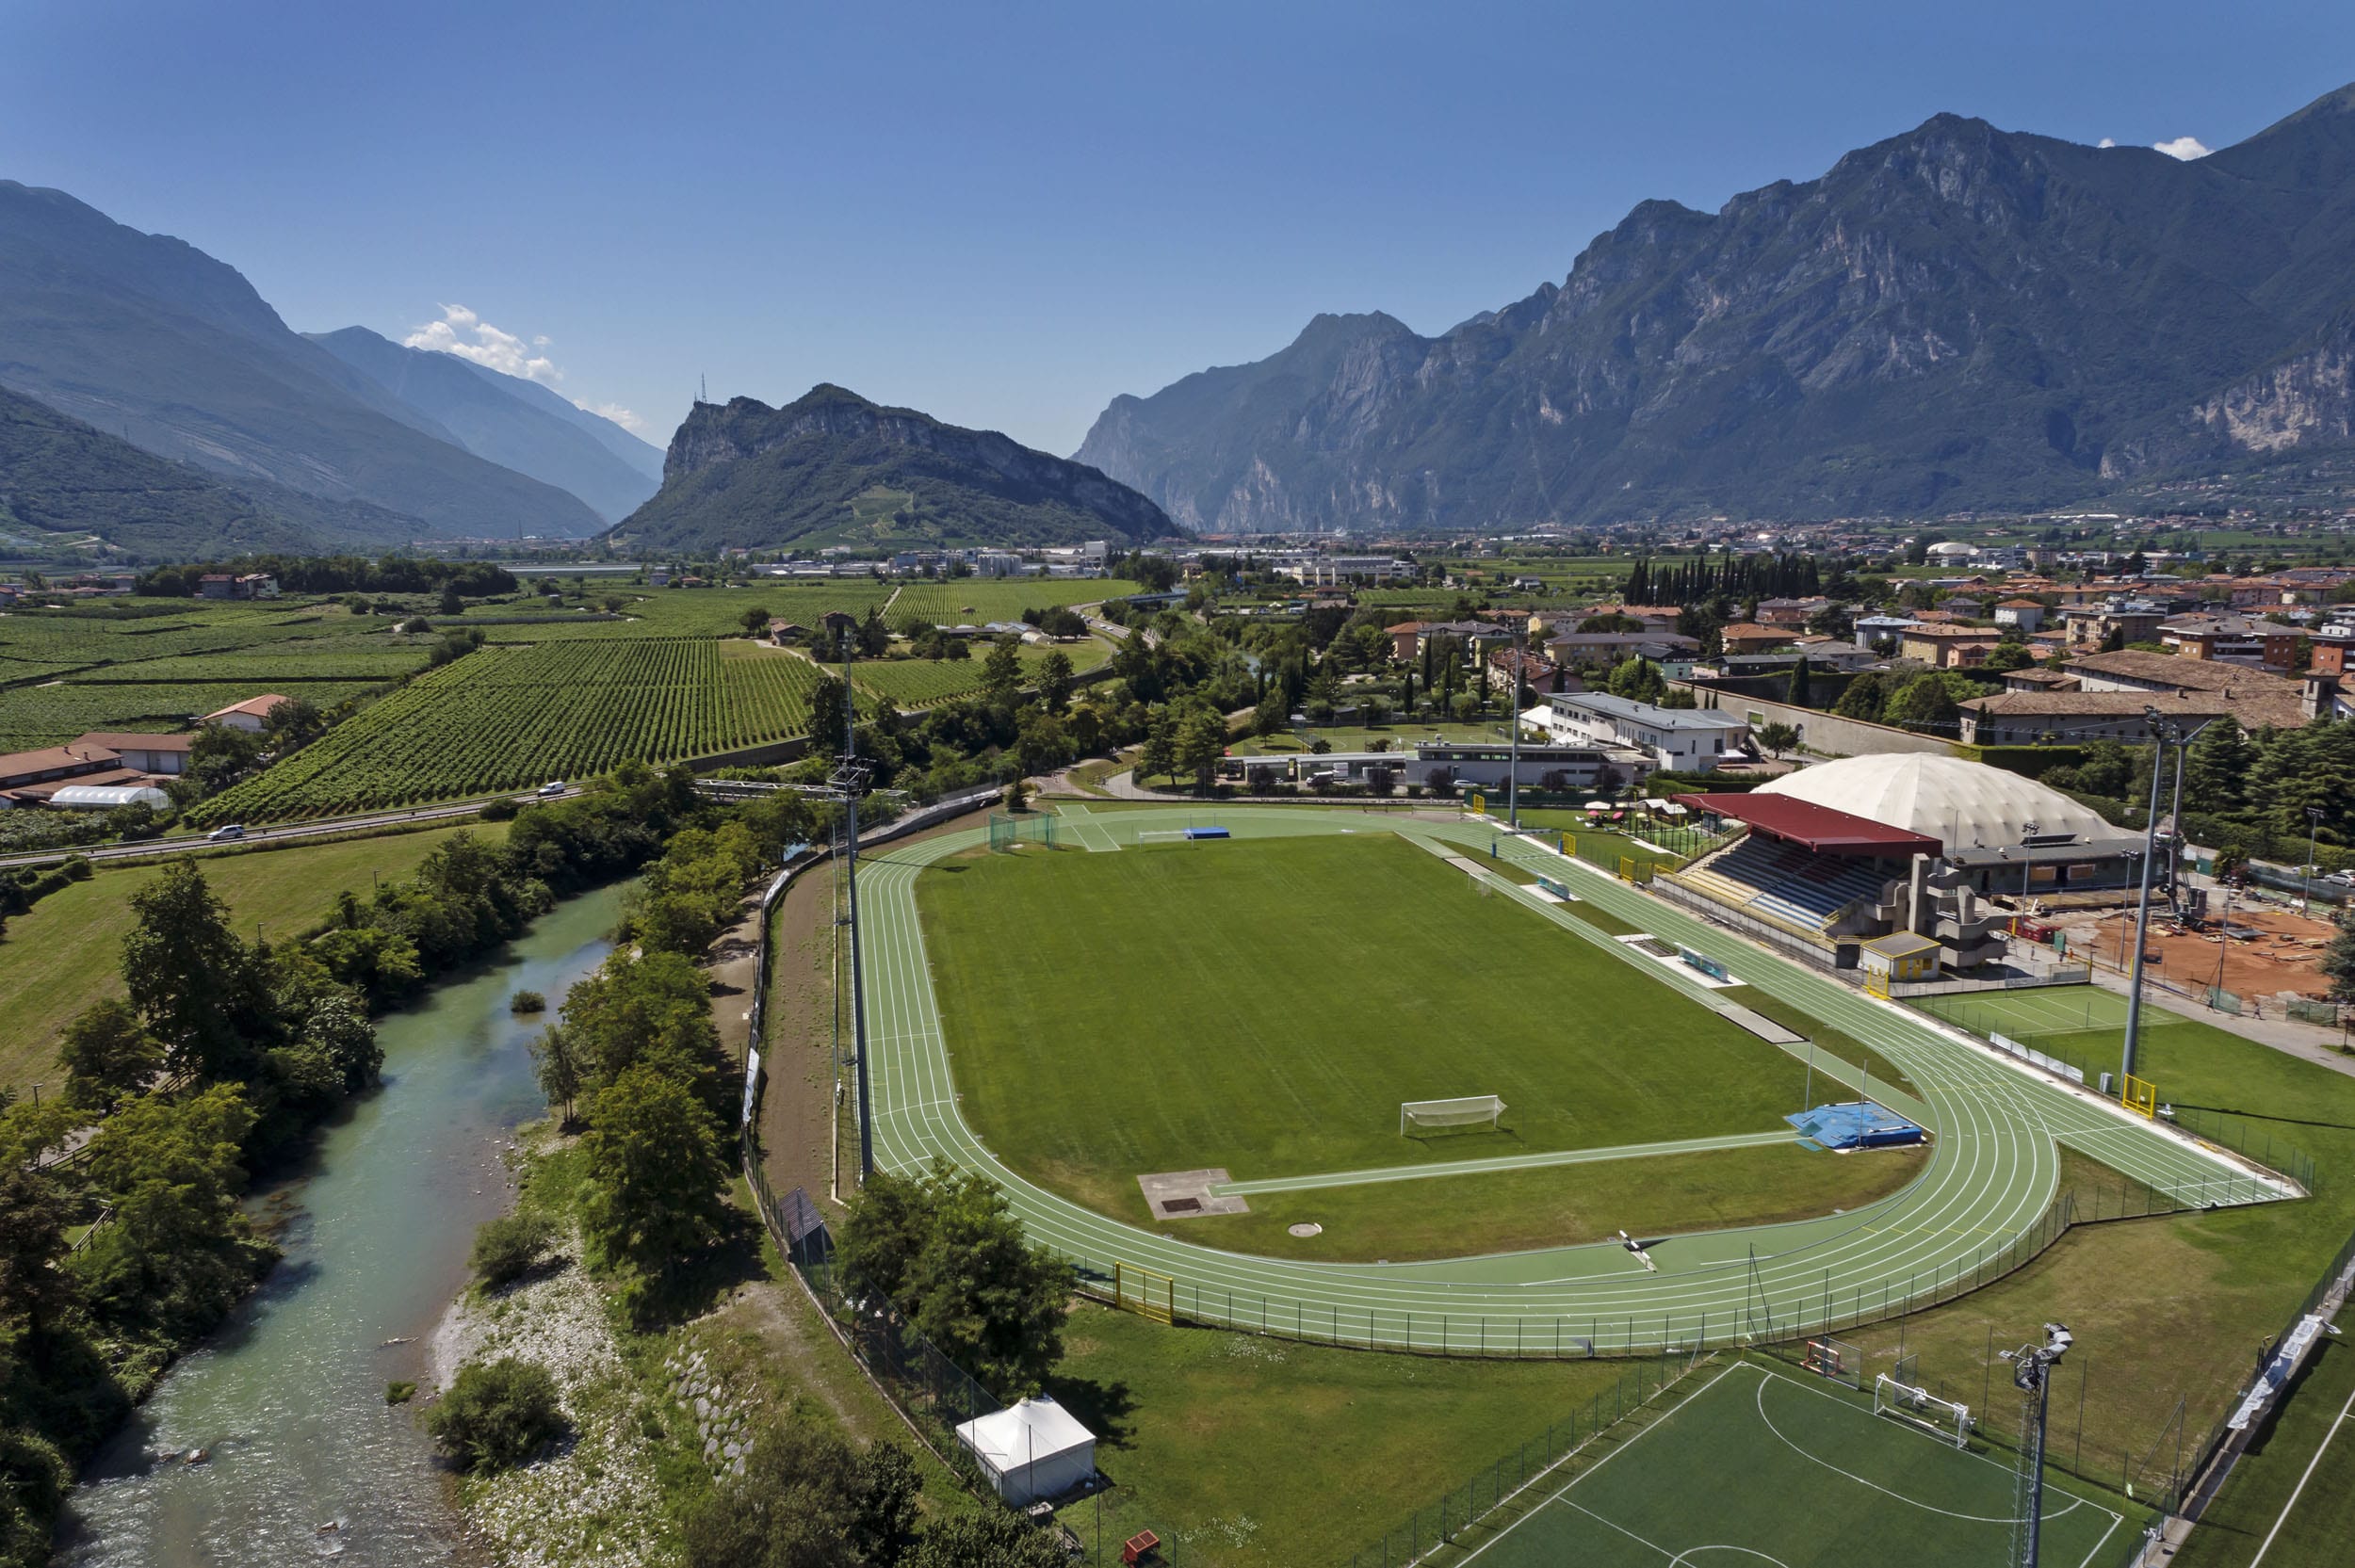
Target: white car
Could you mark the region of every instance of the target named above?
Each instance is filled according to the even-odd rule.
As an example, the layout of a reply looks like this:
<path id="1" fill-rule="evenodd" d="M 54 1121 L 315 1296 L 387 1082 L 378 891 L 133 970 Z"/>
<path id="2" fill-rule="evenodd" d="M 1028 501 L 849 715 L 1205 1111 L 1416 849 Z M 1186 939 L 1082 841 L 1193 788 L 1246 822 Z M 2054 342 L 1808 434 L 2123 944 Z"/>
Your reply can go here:
<path id="1" fill-rule="evenodd" d="M 563 781 L 559 780 L 548 782 L 540 786 L 536 793 L 541 797 L 551 797 L 562 794 L 567 786 Z"/>
<path id="2" fill-rule="evenodd" d="M 223 842 L 242 840 L 246 835 L 246 828 L 241 824 L 232 824 L 222 825 L 206 835 L 208 842 Z"/>

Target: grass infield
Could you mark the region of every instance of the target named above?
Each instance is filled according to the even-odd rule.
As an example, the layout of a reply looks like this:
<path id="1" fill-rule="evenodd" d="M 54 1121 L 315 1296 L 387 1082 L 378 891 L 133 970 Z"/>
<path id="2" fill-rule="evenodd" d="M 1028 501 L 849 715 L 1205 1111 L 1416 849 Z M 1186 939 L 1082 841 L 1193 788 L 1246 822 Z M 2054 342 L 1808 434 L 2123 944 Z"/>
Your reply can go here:
<path id="1" fill-rule="evenodd" d="M 952 859 L 923 875 L 918 898 L 965 1115 L 1000 1158 L 1045 1184 L 1118 1219 L 1144 1217 L 1138 1174 L 1219 1166 L 1245 1180 L 1778 1129 L 1804 1090 L 1803 1064 L 1505 898 L 1489 897 L 1435 855 L 1385 833 L 1251 841 L 1211 857 L 1176 848 Z M 1439 1177 L 1253 1199 L 1273 1219 L 1317 1218 L 1327 1229 L 1305 1256 L 1456 1255 L 1582 1240 L 1674 1206 L 1718 1225 L 1858 1206 L 1908 1179 L 1917 1161 L 1835 1158 L 1761 1149 L 1591 1163 L 1566 1170 Z M 1497 1092 L 1509 1107 L 1503 1130 L 1404 1140 L 1397 1133 L 1400 1101 Z M 1210 1244 L 1304 1253 L 1259 1215 L 1187 1221 L 1184 1234 Z"/>

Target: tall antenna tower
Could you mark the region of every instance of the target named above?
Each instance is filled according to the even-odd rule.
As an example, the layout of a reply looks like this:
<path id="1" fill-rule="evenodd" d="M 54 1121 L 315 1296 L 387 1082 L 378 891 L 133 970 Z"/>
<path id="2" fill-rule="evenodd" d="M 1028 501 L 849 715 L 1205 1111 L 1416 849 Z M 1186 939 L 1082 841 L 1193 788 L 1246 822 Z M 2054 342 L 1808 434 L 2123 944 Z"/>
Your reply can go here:
<path id="1" fill-rule="evenodd" d="M 2022 1424 L 2016 1481 L 2012 1568 L 2038 1568 L 2045 1447 L 2050 1373 L 2073 1343 L 2073 1336 L 2064 1325 L 2046 1323 L 2044 1344 L 1999 1353 L 2013 1366 L 2014 1383 L 2022 1393 Z"/>
<path id="2" fill-rule="evenodd" d="M 699 374 L 699 390 L 697 401 L 703 403 L 708 403 L 707 387 L 707 375 Z"/>

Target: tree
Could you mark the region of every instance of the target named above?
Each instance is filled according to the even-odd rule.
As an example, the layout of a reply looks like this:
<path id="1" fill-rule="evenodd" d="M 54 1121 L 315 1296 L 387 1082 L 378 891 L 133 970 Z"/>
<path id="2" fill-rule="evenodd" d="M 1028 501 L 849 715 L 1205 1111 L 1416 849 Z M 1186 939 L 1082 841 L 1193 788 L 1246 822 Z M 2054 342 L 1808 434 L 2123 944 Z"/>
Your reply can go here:
<path id="1" fill-rule="evenodd" d="M 565 1423 L 555 1382 L 544 1366 L 510 1355 L 489 1363 L 470 1362 L 462 1366 L 447 1394 L 425 1413 L 427 1429 L 462 1469 L 479 1474 L 519 1466 L 564 1431 Z"/>
<path id="2" fill-rule="evenodd" d="M 983 695 L 992 703 L 1012 704 L 1021 686 L 1022 671 L 1017 652 L 1017 644 L 1013 639 L 999 639 L 983 663 L 982 685 Z"/>
<path id="3" fill-rule="evenodd" d="M 1061 714 L 1068 707 L 1075 682 L 1075 674 L 1069 656 L 1062 649 L 1054 649 L 1041 663 L 1038 674 L 1039 693 L 1048 714 Z"/>
<path id="4" fill-rule="evenodd" d="M 2331 981 L 2329 994 L 2331 999 L 2343 1005 L 2355 1004 L 2355 904 L 2343 909 L 2336 918 L 2334 934 L 2320 961 L 2320 970 Z"/>
<path id="5" fill-rule="evenodd" d="M 672 1281 L 723 1233 L 728 1216 L 724 1188 L 732 1174 L 718 1121 L 686 1086 L 646 1064 L 630 1067 L 593 1095 L 582 1146 L 588 1187 L 582 1204 L 582 1234 L 600 1261 L 636 1275 L 626 1293 L 641 1315 L 653 1304 L 651 1286 Z"/>
<path id="6" fill-rule="evenodd" d="M 742 1476 L 731 1476 L 691 1508 L 682 1523 L 686 1559 L 700 1568 L 889 1568 L 905 1562 L 917 1523 L 920 1480 L 911 1454 L 899 1444 L 879 1443 L 862 1452 L 813 1422 L 786 1414 L 765 1421 L 749 1443 Z M 1024 1523 L 1020 1528 L 1046 1540 L 1048 1534 Z"/>
<path id="7" fill-rule="evenodd" d="M 1856 676 L 1843 692 L 1831 710 L 1836 716 L 1866 722 L 1879 722 L 1890 694 L 1887 679 L 1879 672 L 1866 671 Z"/>
<path id="8" fill-rule="evenodd" d="M 840 1240 L 840 1264 L 850 1277 L 891 1301 L 950 1359 L 1001 1393 L 1037 1388 L 1061 1355 L 1060 1333 L 1073 1276 L 1070 1265 L 1044 1249 L 1032 1249 L 1000 1190 L 986 1178 L 936 1162 L 922 1178 L 877 1175 L 853 1197 Z"/>
<path id="9" fill-rule="evenodd" d="M 20 1333 L 37 1343 L 80 1301 L 79 1278 L 62 1266 L 70 1252 L 65 1231 L 73 1216 L 53 1176 L 13 1164 L 0 1173 L 0 1347 L 4 1347 Z"/>
<path id="10" fill-rule="evenodd" d="M 255 1049 L 247 1032 L 254 1026 L 258 988 L 252 955 L 229 928 L 227 913 L 194 862 L 182 858 L 129 898 L 135 924 L 123 940 L 122 966 L 132 1005 L 165 1052 L 166 1065 L 174 1072 L 193 1072 L 208 1082 L 242 1077 L 251 1068 Z"/>
<path id="11" fill-rule="evenodd" d="M 242 1147 L 255 1125 L 254 1112 L 233 1086 L 219 1085 L 178 1100 L 143 1095 L 127 1103 L 101 1126 L 89 1144 L 84 1168 L 91 1190 L 114 1207 L 113 1221 L 97 1229 L 73 1262 L 87 1287 L 94 1315 L 112 1326 L 190 1336 L 217 1324 L 275 1253 L 255 1239 L 239 1202 L 245 1188 Z"/>
<path id="12" fill-rule="evenodd" d="M 1203 708 L 1188 713 L 1178 723 L 1174 740 L 1176 768 L 1192 777 L 1198 790 L 1208 790 L 1214 779 L 1218 761 L 1225 754 L 1226 735 L 1223 718 Z"/>
<path id="13" fill-rule="evenodd" d="M 757 639 L 765 634 L 771 619 L 770 611 L 766 607 L 757 606 L 746 608 L 739 617 L 739 622 L 748 636 Z"/>
<path id="14" fill-rule="evenodd" d="M 1024 779 L 1018 777 L 1007 782 L 1001 795 L 1002 803 L 1009 812 L 1020 813 L 1026 809 L 1029 797 L 1027 785 Z"/>
<path id="15" fill-rule="evenodd" d="M 1792 724 L 1780 721 L 1769 721 L 1759 726 L 1754 735 L 1761 747 L 1771 754 L 1778 757 L 1798 744 L 1798 732 Z"/>
<path id="16" fill-rule="evenodd" d="M 2022 642 L 2007 641 L 2000 644 L 1990 653 L 1979 668 L 1987 673 L 2001 674 L 2030 667 L 2035 663 L 2034 655 Z"/>
<path id="17" fill-rule="evenodd" d="M 461 615 L 463 610 L 463 600 L 454 582 L 444 585 L 437 606 L 438 613 L 446 617 Z"/>
<path id="18" fill-rule="evenodd" d="M 1648 659 L 1636 655 L 1616 666 L 1608 679 L 1606 689 L 1610 695 L 1631 701 L 1657 703 L 1665 693 L 1666 687 L 1658 666 Z"/>
<path id="19" fill-rule="evenodd" d="M 1139 780 L 1174 775 L 1177 766 L 1177 754 L 1174 721 L 1165 711 L 1154 719 L 1144 743 L 1135 771 Z"/>
<path id="20" fill-rule="evenodd" d="M 1068 1560 L 1052 1532 L 1036 1528 L 1011 1511 L 1001 1509 L 985 1509 L 943 1519 L 928 1528 L 906 1561 L 908 1568 L 1068 1568 Z"/>
<path id="21" fill-rule="evenodd" d="M 1958 731 L 1959 708 L 1946 681 L 1937 672 L 1927 672 L 1916 677 L 1892 697 L 1882 721 L 1924 732 L 1949 733 Z"/>
<path id="22" fill-rule="evenodd" d="M 57 1060 L 68 1075 L 63 1092 L 65 1100 L 80 1108 L 104 1113 L 124 1098 L 141 1091 L 162 1063 L 164 1050 L 141 1025 L 138 1013 L 124 1001 L 109 998 L 94 1004 L 75 1017 L 61 1034 Z"/>
<path id="23" fill-rule="evenodd" d="M 833 674 L 821 674 L 811 690 L 811 753 L 821 757 L 837 755 L 846 749 L 851 737 L 846 704 L 847 687 L 840 678 Z"/>
<path id="24" fill-rule="evenodd" d="M 1793 706 L 1812 707 L 1811 692 L 1812 673 L 1810 659 L 1803 654 L 1792 670 L 1786 693 L 1786 702 Z"/>
<path id="25" fill-rule="evenodd" d="M 478 1227 L 469 1253 L 469 1267 L 487 1287 L 495 1289 L 514 1283 L 536 1262 L 554 1237 L 554 1227 L 545 1216 L 534 1211 L 517 1210 L 487 1220 Z"/>
<path id="26" fill-rule="evenodd" d="M 2239 809 L 2246 803 L 2248 784 L 2256 760 L 2256 751 L 2239 724 L 2230 716 L 2221 716 L 2204 726 L 2187 750 L 2184 760 L 2186 797 L 2207 812 L 2227 812 Z"/>

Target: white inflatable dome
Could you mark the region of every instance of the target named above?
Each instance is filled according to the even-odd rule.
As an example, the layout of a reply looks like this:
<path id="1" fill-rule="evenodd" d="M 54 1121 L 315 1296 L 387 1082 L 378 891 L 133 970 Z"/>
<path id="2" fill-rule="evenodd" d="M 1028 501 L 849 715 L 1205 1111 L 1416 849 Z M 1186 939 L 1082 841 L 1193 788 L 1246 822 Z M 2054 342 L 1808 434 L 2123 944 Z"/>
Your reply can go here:
<path id="1" fill-rule="evenodd" d="M 1758 793 L 1782 795 L 1937 838 L 1947 850 L 2014 846 L 2022 842 L 2029 822 L 2036 823 L 2038 838 L 2113 839 L 2122 833 L 2090 809 L 2040 784 L 2006 770 L 1949 756 L 1913 753 L 1885 753 L 1848 758 L 1806 768 L 1760 787 Z"/>

